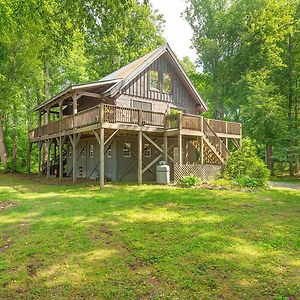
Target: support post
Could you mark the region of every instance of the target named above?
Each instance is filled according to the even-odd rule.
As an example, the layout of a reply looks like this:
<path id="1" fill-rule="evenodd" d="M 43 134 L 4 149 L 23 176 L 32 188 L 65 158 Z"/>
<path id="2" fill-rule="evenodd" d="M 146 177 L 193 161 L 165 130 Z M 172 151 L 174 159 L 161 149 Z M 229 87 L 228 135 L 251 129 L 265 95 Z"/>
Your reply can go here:
<path id="1" fill-rule="evenodd" d="M 42 176 L 41 175 L 41 163 L 42 159 L 41 161 L 41 155 L 42 143 L 40 140 L 38 143 L 38 177 Z"/>
<path id="2" fill-rule="evenodd" d="M 142 184 L 142 169 L 143 165 L 142 160 L 142 132 L 141 129 L 138 133 L 138 183 L 141 184 Z"/>
<path id="3" fill-rule="evenodd" d="M 100 189 L 103 189 L 104 187 L 104 179 L 105 175 L 104 170 L 104 162 L 105 158 L 104 153 L 104 128 L 100 128 L 100 132 L 99 139 L 100 140 L 99 145 L 100 149 L 99 153 L 100 155 L 99 159 L 100 163 L 99 164 L 99 177 Z"/>
<path id="4" fill-rule="evenodd" d="M 105 140 L 103 124 L 104 120 L 104 108 L 103 104 L 100 104 L 99 111 L 99 119 L 100 127 L 99 144 L 100 150 L 99 148 L 99 153 L 100 157 L 99 158 L 99 179 L 100 189 L 104 189 L 105 173 L 105 165 L 104 167 L 105 159 L 104 143 L 105 144 L 104 138 Z"/>
<path id="5" fill-rule="evenodd" d="M 182 144 L 182 135 L 180 131 L 179 130 L 178 137 L 178 162 L 181 167 L 182 165 L 182 157 L 183 159 L 182 151 L 183 153 L 182 149 L 183 145 Z"/>
<path id="6" fill-rule="evenodd" d="M 59 138 L 59 179 L 60 183 L 62 181 L 63 173 L 63 146 L 62 139 L 64 138 L 60 137 Z"/>
<path id="7" fill-rule="evenodd" d="M 182 157 L 183 159 L 182 151 L 183 153 L 182 148 L 182 136 L 181 132 L 182 128 L 182 112 L 180 112 L 178 116 L 178 162 L 181 167 L 182 163 Z"/>
<path id="8" fill-rule="evenodd" d="M 166 134 L 164 136 L 164 143 L 163 154 L 164 160 L 167 164 L 168 158 L 168 138 Z"/>
<path id="9" fill-rule="evenodd" d="M 73 172 L 73 183 L 75 184 L 77 180 L 77 153 L 76 149 L 77 143 L 76 144 L 77 135 L 75 134 L 73 134 L 72 151 L 72 156 Z"/>
<path id="10" fill-rule="evenodd" d="M 47 158 L 46 156 L 47 162 L 47 179 L 51 178 L 50 177 L 50 155 L 51 145 L 51 141 L 49 138 L 46 142 L 46 152 Z"/>
<path id="11" fill-rule="evenodd" d="M 200 160 L 201 164 L 204 164 L 204 141 L 202 136 L 200 139 Z"/>

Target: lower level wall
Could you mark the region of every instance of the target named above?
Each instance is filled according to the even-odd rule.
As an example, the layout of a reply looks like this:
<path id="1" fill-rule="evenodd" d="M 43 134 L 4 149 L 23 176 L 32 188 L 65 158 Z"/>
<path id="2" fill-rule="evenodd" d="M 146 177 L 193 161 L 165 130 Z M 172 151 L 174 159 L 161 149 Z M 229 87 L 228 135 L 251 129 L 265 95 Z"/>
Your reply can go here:
<path id="1" fill-rule="evenodd" d="M 113 140 L 110 144 L 105 147 L 105 174 L 106 180 L 113 181 L 125 181 L 129 182 L 133 181 L 137 181 L 137 163 L 138 143 L 137 136 L 129 135 L 120 135 Z M 80 141 L 77 146 L 77 176 L 81 178 L 98 179 L 99 173 L 99 144 L 95 138 L 89 138 Z M 145 167 L 162 153 L 147 141 L 143 138 L 143 168 Z M 155 181 L 156 164 L 164 158 L 162 157 L 157 162 L 143 174 L 143 181 Z M 71 176 L 73 171 L 72 164 L 72 148 L 71 144 L 68 144 L 67 159 L 67 175 Z M 169 153 L 170 156 L 176 158 L 177 139 L 171 137 L 168 141 L 168 147 L 173 146 Z M 152 138 L 156 144 L 163 148 L 163 140 L 162 136 L 157 138 Z M 125 151 L 124 147 L 130 146 L 129 151 Z"/>
<path id="2" fill-rule="evenodd" d="M 118 135 L 105 148 L 105 176 L 107 181 L 120 181 L 133 182 L 137 181 L 137 165 L 138 139 L 137 135 Z M 99 144 L 95 138 L 81 139 L 77 146 L 77 174 L 78 178 L 98 179 L 99 175 Z M 143 168 L 144 168 L 162 153 L 159 150 L 144 138 L 143 139 Z M 185 138 L 183 138 L 183 163 L 192 163 L 196 161 L 196 151 L 192 144 Z M 178 156 L 177 137 L 168 137 L 168 143 L 169 155 L 173 158 L 175 162 L 178 160 Z M 163 160 L 162 156 L 152 167 L 143 174 L 143 181 L 155 181 L 156 177 L 156 167 L 159 162 Z M 67 159 L 67 175 L 71 176 L 73 171 L 72 166 L 72 148 L 71 144 L 68 144 Z M 163 148 L 163 137 L 150 137 L 159 147 Z M 169 160 L 168 162 L 171 169 L 171 178 L 173 181 L 174 167 L 173 163 Z M 126 151 L 126 146 L 130 147 L 129 151 Z"/>

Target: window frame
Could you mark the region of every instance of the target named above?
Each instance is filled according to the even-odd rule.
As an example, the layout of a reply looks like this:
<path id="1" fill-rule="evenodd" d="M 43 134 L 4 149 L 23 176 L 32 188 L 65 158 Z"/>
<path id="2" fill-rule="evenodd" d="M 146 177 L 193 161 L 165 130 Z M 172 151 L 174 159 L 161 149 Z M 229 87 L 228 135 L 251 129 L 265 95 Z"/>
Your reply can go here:
<path id="1" fill-rule="evenodd" d="M 108 148 L 106 153 L 108 158 L 112 158 L 112 153 L 111 144 Z"/>
<path id="2" fill-rule="evenodd" d="M 159 70 L 152 68 L 150 69 L 149 70 L 149 90 L 154 91 L 155 91 L 159 92 L 160 90 L 160 74 Z M 155 87 L 152 86 L 151 74 L 152 72 L 156 72 L 157 74 L 157 86 Z"/>
<path id="3" fill-rule="evenodd" d="M 151 158 L 152 156 L 152 149 L 150 144 L 146 143 L 144 145 L 144 157 L 147 158 Z"/>
<path id="4" fill-rule="evenodd" d="M 126 158 L 130 158 L 131 156 L 131 143 L 125 142 L 123 144 L 123 157 Z M 129 154 L 126 154 L 127 153 Z"/>
<path id="5" fill-rule="evenodd" d="M 162 72 L 162 92 L 165 94 L 169 94 L 170 96 L 173 92 L 173 86 L 172 82 L 173 82 L 172 78 L 171 73 L 167 72 Z M 164 81 L 165 75 L 168 75 L 170 82 L 170 89 L 169 91 L 165 91 L 164 88 Z"/>
<path id="6" fill-rule="evenodd" d="M 93 158 L 94 156 L 94 146 L 95 145 L 91 144 L 89 146 L 89 158 Z"/>

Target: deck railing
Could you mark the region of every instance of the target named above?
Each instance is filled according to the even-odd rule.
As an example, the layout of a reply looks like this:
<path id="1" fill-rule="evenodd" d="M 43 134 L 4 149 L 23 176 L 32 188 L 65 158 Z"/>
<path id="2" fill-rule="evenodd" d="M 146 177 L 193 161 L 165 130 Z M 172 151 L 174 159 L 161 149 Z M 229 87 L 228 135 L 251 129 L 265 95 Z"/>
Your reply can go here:
<path id="1" fill-rule="evenodd" d="M 104 123 L 120 123 L 144 126 L 152 126 L 170 129 L 174 129 L 178 128 L 201 131 L 205 129 L 203 124 L 207 122 L 210 128 L 218 134 L 224 134 L 241 135 L 241 123 L 221 121 L 222 120 L 206 119 L 201 116 L 185 114 L 173 115 L 167 115 L 163 113 L 116 106 L 107 104 L 103 104 L 80 112 L 74 115 L 65 116 L 61 119 L 39 127 L 29 132 L 29 138 L 32 139 L 74 129 L 99 123 L 100 121 Z"/>

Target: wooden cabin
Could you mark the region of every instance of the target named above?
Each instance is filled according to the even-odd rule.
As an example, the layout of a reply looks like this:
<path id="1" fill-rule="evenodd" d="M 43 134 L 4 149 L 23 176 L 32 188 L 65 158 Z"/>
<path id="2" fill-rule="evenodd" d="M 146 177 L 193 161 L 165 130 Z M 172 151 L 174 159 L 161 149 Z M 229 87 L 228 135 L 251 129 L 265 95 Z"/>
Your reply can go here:
<path id="1" fill-rule="evenodd" d="M 103 78 L 97 82 L 70 86 L 50 99 L 37 106 L 35 110 L 38 114 L 38 127 L 29 132 L 30 144 L 36 143 L 38 147 L 39 175 L 43 172 L 48 176 L 72 176 L 74 184 L 77 178 L 88 178 L 100 180 L 100 187 L 103 187 L 106 180 L 119 181 L 155 181 L 155 168 L 159 161 L 164 160 L 171 166 L 171 176 L 173 176 L 174 169 L 186 165 L 206 165 L 207 169 L 224 165 L 230 154 L 228 147 L 230 141 L 238 148 L 241 138 L 241 124 L 204 118 L 201 114 L 207 110 L 207 106 L 194 87 L 170 47 L 166 44 Z"/>

